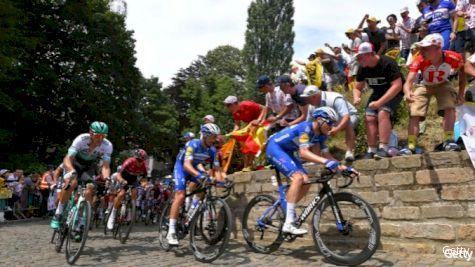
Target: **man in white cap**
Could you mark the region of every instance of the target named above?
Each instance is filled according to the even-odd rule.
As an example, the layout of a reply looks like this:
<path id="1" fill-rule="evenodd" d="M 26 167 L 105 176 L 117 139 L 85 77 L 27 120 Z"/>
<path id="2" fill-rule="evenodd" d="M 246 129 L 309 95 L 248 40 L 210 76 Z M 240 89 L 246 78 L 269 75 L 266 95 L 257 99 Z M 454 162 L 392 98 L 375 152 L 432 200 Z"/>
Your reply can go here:
<path id="1" fill-rule="evenodd" d="M 403 7 L 400 11 L 400 15 L 402 19 L 402 21 L 397 23 L 397 27 L 402 31 L 400 31 L 401 45 L 401 52 L 400 56 L 406 60 L 407 60 L 408 57 L 410 52 L 410 48 L 412 44 L 416 41 L 416 35 L 412 33 L 414 28 L 415 22 L 415 20 L 409 16 L 409 10 L 407 6 Z"/>
<path id="2" fill-rule="evenodd" d="M 356 141 L 355 130 L 358 124 L 358 118 L 357 109 L 345 99 L 341 94 L 334 92 L 321 91 L 315 86 L 307 86 L 301 96 L 302 97 L 306 98 L 309 105 L 307 120 L 309 121 L 313 120 L 312 115 L 315 109 L 324 106 L 329 107 L 335 110 L 339 118 L 336 126 L 334 126 L 327 135 L 334 136 L 339 132 L 345 130 L 345 138 L 347 150 L 345 156 L 345 160 L 348 162 L 354 161 L 353 149 Z"/>
<path id="3" fill-rule="evenodd" d="M 365 118 L 367 133 L 368 150 L 365 156 L 366 160 L 373 157 L 377 159 L 391 157 L 388 153 L 390 137 L 392 131 L 391 118 L 402 99 L 402 91 L 403 77 L 396 61 L 388 56 L 382 55 L 377 55 L 374 50 L 372 44 L 365 42 L 359 46 L 356 56 L 361 67 L 358 72 L 356 88 L 353 92 L 354 105 L 358 105 L 361 101 L 361 93 L 366 84 L 373 89 L 373 91 L 368 101 L 365 111 Z M 377 144 L 379 135 L 379 149 Z"/>
<path id="4" fill-rule="evenodd" d="M 203 119 L 204 124 L 209 123 L 214 123 L 215 121 L 215 119 L 213 115 L 206 115 Z"/>
<path id="5" fill-rule="evenodd" d="M 456 151 L 460 150 L 459 146 L 455 143 L 453 133 L 455 118 L 455 105 L 463 103 L 464 92 L 466 81 L 466 76 L 464 70 L 464 61 L 461 55 L 453 51 L 442 51 L 444 44 L 444 39 L 440 34 L 436 33 L 427 35 L 423 40 L 417 43 L 420 48 L 420 54 L 409 67 L 409 73 L 406 81 L 404 85 L 404 95 L 406 100 L 410 105 L 410 117 L 408 133 L 408 147 L 400 153 L 409 154 L 415 153 L 417 141 L 417 134 L 419 130 L 419 123 L 420 119 L 425 117 L 427 113 L 431 97 L 436 96 L 439 115 L 443 116 L 443 142 L 442 149 L 446 151 Z M 452 70 L 458 71 L 459 85 L 458 93 L 453 87 L 448 79 Z M 423 86 L 418 87 L 413 93 L 412 88 L 418 71 L 422 71 L 423 81 Z"/>

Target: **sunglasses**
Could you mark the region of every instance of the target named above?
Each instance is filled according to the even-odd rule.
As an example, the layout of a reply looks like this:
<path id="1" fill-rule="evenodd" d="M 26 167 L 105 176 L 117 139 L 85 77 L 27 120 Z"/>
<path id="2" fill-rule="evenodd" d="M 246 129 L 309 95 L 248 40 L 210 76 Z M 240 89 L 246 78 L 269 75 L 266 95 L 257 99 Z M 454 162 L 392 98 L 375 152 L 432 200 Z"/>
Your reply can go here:
<path id="1" fill-rule="evenodd" d="M 92 133 L 93 137 L 100 138 L 105 138 L 106 136 L 106 134 Z"/>

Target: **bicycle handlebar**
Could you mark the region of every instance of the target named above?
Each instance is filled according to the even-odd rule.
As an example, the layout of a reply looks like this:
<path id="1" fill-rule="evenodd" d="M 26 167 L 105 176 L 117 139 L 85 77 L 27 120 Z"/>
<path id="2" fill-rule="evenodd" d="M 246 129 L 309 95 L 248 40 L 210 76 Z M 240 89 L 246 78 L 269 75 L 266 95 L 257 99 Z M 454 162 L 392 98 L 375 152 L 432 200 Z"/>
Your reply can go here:
<path id="1" fill-rule="evenodd" d="M 326 168 L 322 170 L 320 177 L 316 178 L 310 179 L 306 182 L 303 184 L 321 183 L 325 183 L 329 181 L 334 178 L 335 175 L 339 173 L 345 178 L 345 182 L 342 186 L 338 186 L 338 188 L 345 188 L 351 185 L 353 182 L 355 178 L 359 181 L 359 175 L 353 172 L 346 171 L 339 171 L 335 172 Z"/>

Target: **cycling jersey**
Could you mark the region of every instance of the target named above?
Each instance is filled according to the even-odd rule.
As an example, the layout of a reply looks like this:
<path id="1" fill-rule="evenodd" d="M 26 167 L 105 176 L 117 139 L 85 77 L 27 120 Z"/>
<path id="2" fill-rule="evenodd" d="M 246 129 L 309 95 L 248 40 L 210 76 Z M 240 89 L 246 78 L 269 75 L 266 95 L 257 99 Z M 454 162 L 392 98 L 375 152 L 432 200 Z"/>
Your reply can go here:
<path id="1" fill-rule="evenodd" d="M 307 148 L 315 144 L 319 144 L 322 152 L 328 152 L 328 147 L 324 144 L 328 136 L 322 135 L 316 135 L 313 131 L 312 126 L 312 122 L 308 121 L 305 121 L 289 127 L 271 136 L 267 144 L 266 155 L 269 162 L 276 167 L 278 171 L 290 178 L 295 172 L 307 173 L 306 172 L 299 159 L 294 156 L 294 152 L 302 148 Z"/>
<path id="2" fill-rule="evenodd" d="M 422 11 L 423 16 L 426 21 L 429 21 L 429 33 L 439 33 L 445 30 L 451 30 L 452 28 L 450 17 L 450 13 L 455 10 L 455 6 L 453 2 L 449 0 L 440 0 L 437 6 L 434 9 L 430 4 L 425 7 Z"/>
<path id="3" fill-rule="evenodd" d="M 409 68 L 410 72 L 416 73 L 419 71 L 421 71 L 423 75 L 423 80 L 424 84 L 429 85 L 435 85 L 440 84 L 445 82 L 449 82 L 448 78 L 449 78 L 452 69 L 458 70 L 465 63 L 462 57 L 459 53 L 452 51 L 443 51 L 443 63 L 439 67 L 435 67 L 429 60 L 424 60 L 423 55 L 418 55 L 410 66 Z"/>
<path id="4" fill-rule="evenodd" d="M 213 165 L 215 167 L 219 167 L 220 165 L 218 158 L 218 154 L 214 146 L 208 147 L 204 147 L 200 139 L 193 139 L 186 144 L 184 149 L 180 151 L 179 155 L 177 157 L 174 169 L 175 190 L 186 190 L 186 179 L 190 180 L 192 177 L 184 169 L 183 165 L 185 160 L 191 160 L 192 166 L 196 169 L 198 164 L 204 164 L 208 163 Z"/>
<path id="5" fill-rule="evenodd" d="M 101 158 L 105 161 L 110 162 L 113 149 L 112 143 L 108 139 L 103 139 L 102 143 L 98 146 L 91 152 L 89 150 L 89 146 L 91 142 L 91 137 L 89 133 L 85 133 L 76 137 L 68 150 L 68 155 L 77 158 L 77 159 L 89 162 L 96 161 L 96 159 Z"/>
<path id="6" fill-rule="evenodd" d="M 145 162 L 138 162 L 137 158 L 133 157 L 130 157 L 123 162 L 121 171 L 120 172 L 122 176 L 127 182 L 128 184 L 132 186 L 136 186 L 138 181 L 138 177 L 140 176 L 144 176 L 144 178 L 147 174 L 147 168 Z"/>

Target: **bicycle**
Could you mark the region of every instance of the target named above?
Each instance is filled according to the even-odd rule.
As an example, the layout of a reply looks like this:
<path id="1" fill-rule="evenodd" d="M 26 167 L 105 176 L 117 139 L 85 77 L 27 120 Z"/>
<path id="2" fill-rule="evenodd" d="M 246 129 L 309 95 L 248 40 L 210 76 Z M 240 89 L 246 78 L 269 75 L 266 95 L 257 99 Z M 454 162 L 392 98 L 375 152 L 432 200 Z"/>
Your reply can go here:
<path id="1" fill-rule="evenodd" d="M 310 203 L 306 205 L 295 223 L 300 227 L 314 210 L 312 221 L 312 233 L 314 242 L 319 252 L 330 262 L 337 265 L 358 265 L 369 259 L 375 252 L 380 241 L 381 231 L 379 221 L 372 207 L 361 197 L 349 192 L 338 192 L 334 194 L 329 182 L 336 174 L 325 168 L 320 177 L 308 180 L 305 184 L 319 183 L 323 186 Z M 276 170 L 276 178 L 278 186 L 279 196 L 277 201 L 273 196 L 262 194 L 255 197 L 249 202 L 244 211 L 242 223 L 242 231 L 245 242 L 255 251 L 261 253 L 270 253 L 276 251 L 285 240 L 291 242 L 295 240 L 298 236 L 281 232 L 285 220 L 286 202 L 285 194 L 290 184 L 283 185 L 278 170 Z M 342 175 L 345 179 L 344 185 L 338 188 L 345 188 L 352 184 L 354 179 L 349 172 L 342 171 Z"/>
<path id="2" fill-rule="evenodd" d="M 65 248 L 65 255 L 68 264 L 73 264 L 79 257 L 84 248 L 87 239 L 91 217 L 91 205 L 85 198 L 84 182 L 81 182 L 71 196 L 64 209 L 63 214 L 61 217 L 60 227 L 58 230 L 54 230 L 51 242 L 55 244 L 55 248 L 56 252 L 60 252 L 65 240 L 66 241 Z M 80 195 L 76 203 L 75 201 L 75 195 Z M 67 216 L 63 215 L 67 214 Z"/>
<path id="3" fill-rule="evenodd" d="M 195 259 L 201 262 L 210 263 L 217 259 L 223 253 L 225 248 L 229 241 L 230 236 L 231 216 L 231 211 L 224 199 L 229 196 L 234 185 L 232 182 L 225 183 L 209 179 L 204 182 L 196 189 L 185 196 L 187 197 L 199 193 L 204 192 L 204 197 L 199 202 L 197 207 L 189 214 L 185 209 L 185 205 L 182 205 L 177 222 L 176 229 L 176 233 L 179 240 L 184 239 L 189 232 L 190 236 L 190 247 L 193 252 Z M 170 208 L 173 201 L 171 198 L 167 203 L 162 213 L 159 223 L 159 241 L 162 248 L 167 251 L 171 249 L 172 246 L 168 244 L 166 237 L 168 233 Z M 212 190 L 214 186 L 222 186 L 224 189 L 222 196 L 214 196 Z"/>
<path id="4" fill-rule="evenodd" d="M 122 200 L 121 207 L 117 212 L 118 213 L 112 230 L 113 237 L 115 238 L 119 237 L 119 241 L 123 244 L 125 244 L 129 236 L 134 224 L 135 220 L 134 220 L 136 212 L 136 206 L 131 197 L 131 193 L 132 187 L 128 186 L 124 199 Z M 110 216 L 110 212 L 109 214 L 108 218 Z"/>

